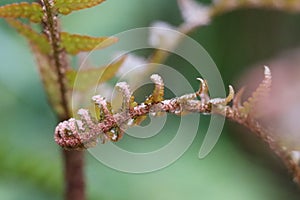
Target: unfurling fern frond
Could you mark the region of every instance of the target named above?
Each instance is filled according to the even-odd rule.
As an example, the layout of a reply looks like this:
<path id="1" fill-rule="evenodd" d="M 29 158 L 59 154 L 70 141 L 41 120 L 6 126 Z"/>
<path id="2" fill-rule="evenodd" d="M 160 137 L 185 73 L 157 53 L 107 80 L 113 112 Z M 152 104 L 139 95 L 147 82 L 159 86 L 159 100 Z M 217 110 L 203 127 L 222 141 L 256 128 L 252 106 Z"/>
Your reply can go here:
<path id="1" fill-rule="evenodd" d="M 227 104 L 232 98 L 234 93 L 232 87 L 227 98 L 217 100 L 211 99 L 207 95 L 207 99 L 197 99 L 198 96 L 208 92 L 206 83 L 203 87 L 201 84 L 199 91 L 194 93 L 185 95 L 171 99 L 163 100 L 163 94 L 164 86 L 163 79 L 157 74 L 153 74 L 151 78 L 155 85 L 154 93 L 142 103 L 138 104 L 134 102 L 134 98 L 127 83 L 123 82 L 117 84 L 117 88 L 123 93 L 123 99 L 122 110 L 118 113 L 113 113 L 110 105 L 104 98 L 99 95 L 97 95 L 92 98 L 97 107 L 100 109 L 99 115 L 97 119 L 92 117 L 88 111 L 84 109 L 80 109 L 78 112 L 80 120 L 76 120 L 72 118 L 67 121 L 59 123 L 55 131 L 55 141 L 61 146 L 65 148 L 78 149 L 84 149 L 93 146 L 97 143 L 99 138 L 104 142 L 108 140 L 115 142 L 121 138 L 127 127 L 137 125 L 146 118 L 148 114 L 155 113 L 155 117 L 159 115 L 156 113 L 162 113 L 166 112 L 173 113 L 180 115 L 185 112 L 213 113 L 211 106 L 217 106 L 218 108 L 217 112 L 221 114 L 220 109 L 224 109 L 226 112 Z"/>

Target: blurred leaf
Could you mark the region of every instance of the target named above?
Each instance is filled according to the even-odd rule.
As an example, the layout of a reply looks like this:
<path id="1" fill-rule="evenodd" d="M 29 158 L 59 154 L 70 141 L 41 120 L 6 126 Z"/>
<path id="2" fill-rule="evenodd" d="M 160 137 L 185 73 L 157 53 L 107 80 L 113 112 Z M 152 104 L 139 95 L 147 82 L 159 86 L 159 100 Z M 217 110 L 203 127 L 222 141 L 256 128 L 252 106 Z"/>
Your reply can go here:
<path id="1" fill-rule="evenodd" d="M 20 21 L 12 19 L 7 19 L 7 22 L 13 27 L 22 35 L 28 39 L 31 44 L 39 48 L 39 50 L 43 52 L 44 53 L 49 53 L 51 49 L 51 47 L 45 35 L 38 33 L 35 31 L 29 26 L 20 22 Z"/>
<path id="2" fill-rule="evenodd" d="M 97 68 L 91 68 L 83 70 L 77 71 L 73 70 L 67 71 L 66 75 L 68 80 L 69 86 L 74 89 L 81 90 L 85 90 L 91 87 L 107 81 L 114 77 L 117 72 L 122 65 L 126 58 L 126 56 L 124 56 L 117 61 L 105 67 Z"/>
<path id="3" fill-rule="evenodd" d="M 69 53 L 74 55 L 80 52 L 85 51 L 90 51 L 96 48 L 99 49 L 107 47 L 116 42 L 117 42 L 117 38 L 113 37 L 93 37 L 81 35 L 73 34 L 65 33 L 67 32 L 62 32 L 61 35 L 61 46 Z"/>
<path id="4" fill-rule="evenodd" d="M 97 5 L 105 1 L 103 0 L 55 0 L 55 8 L 57 8 L 58 12 L 65 15 L 69 14 L 73 11 L 74 11 L 78 10 L 92 7 Z"/>
<path id="5" fill-rule="evenodd" d="M 37 3 L 31 3 L 24 2 L 20 3 L 15 3 L 7 5 L 1 6 L 0 9 L 0 17 L 5 18 L 26 18 L 30 20 L 32 22 L 38 23 L 41 22 L 43 16 L 42 7 Z"/>
<path id="6" fill-rule="evenodd" d="M 76 54 L 83 51 L 90 51 L 96 48 L 97 49 L 105 48 L 105 47 L 109 46 L 114 43 L 117 42 L 117 38 L 113 37 L 92 37 L 81 35 L 74 34 L 70 34 L 65 32 L 61 32 L 61 47 L 66 49 L 67 53 L 74 54 Z M 35 45 L 44 53 L 48 53 L 51 51 L 51 47 L 46 36 L 33 30 L 31 27 L 17 20 L 11 19 L 7 19 L 7 22 L 13 27 L 21 34 L 26 37 L 29 41 Z"/>
<path id="7" fill-rule="evenodd" d="M 39 71 L 42 76 L 41 76 L 45 90 L 49 99 L 50 103 L 52 107 L 58 115 L 63 115 L 64 110 L 61 105 L 61 102 L 60 95 L 56 94 L 60 91 L 60 86 L 57 80 L 57 75 L 53 69 L 52 68 L 51 61 L 51 57 L 48 56 L 42 53 L 39 49 L 32 46 L 32 49 L 34 53 L 38 67 Z"/>

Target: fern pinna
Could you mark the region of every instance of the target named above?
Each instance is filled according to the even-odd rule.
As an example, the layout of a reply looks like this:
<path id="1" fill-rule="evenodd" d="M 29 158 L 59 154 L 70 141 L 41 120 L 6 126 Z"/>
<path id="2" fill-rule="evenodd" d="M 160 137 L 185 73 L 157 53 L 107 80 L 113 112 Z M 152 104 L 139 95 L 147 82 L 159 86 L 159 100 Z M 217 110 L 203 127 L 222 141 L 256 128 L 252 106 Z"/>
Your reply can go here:
<path id="1" fill-rule="evenodd" d="M 73 88 L 75 76 L 77 75 L 76 66 L 70 66 L 70 55 L 75 56 L 79 53 L 98 49 L 104 48 L 116 42 L 118 38 L 110 37 L 92 37 L 83 35 L 73 34 L 61 31 L 59 20 L 59 16 L 70 14 L 71 12 L 95 6 L 103 2 L 103 0 L 39 0 L 41 1 L 30 3 L 25 2 L 6 5 L 0 7 L 0 17 L 5 18 L 8 23 L 27 39 L 36 59 L 41 78 L 50 103 L 52 108 L 56 114 L 59 121 L 66 120 L 72 116 L 70 105 L 71 95 L 71 91 L 78 88 Z M 85 182 L 83 172 L 84 164 L 83 153 L 76 151 L 69 151 L 63 150 L 64 163 L 65 169 L 65 194 L 66 199 L 79 200 L 85 199 Z M 90 67 L 88 70 L 81 70 L 83 75 L 97 74 L 105 72 L 104 81 L 112 78 L 119 68 L 124 60 L 122 57 L 121 59 L 109 65 L 97 68 Z M 39 31 L 34 24 L 40 24 Z"/>
<path id="2" fill-rule="evenodd" d="M 51 104 L 55 111 L 61 119 L 65 119 L 71 115 L 69 105 L 70 97 L 69 92 L 73 86 L 73 80 L 77 73 L 74 67 L 71 67 L 67 55 L 76 55 L 81 52 L 86 52 L 91 50 L 104 48 L 116 42 L 118 38 L 112 37 L 92 37 L 84 35 L 73 34 L 61 31 L 58 20 L 58 15 L 66 15 L 78 10 L 87 8 L 101 4 L 103 0 L 76 1 L 70 0 L 42 0 L 37 3 L 29 3 L 25 2 L 21 3 L 14 3 L 0 7 L 0 17 L 5 18 L 8 23 L 27 39 L 36 58 L 41 76 Z M 117 61 L 110 66 L 105 66 L 102 68 L 89 69 L 88 71 L 103 71 L 105 67 L 111 68 L 109 78 L 113 77 L 114 73 L 118 70 L 122 63 Z M 41 24 L 41 30 L 37 31 L 30 24 L 37 23 Z M 83 74 L 88 72 L 83 71 Z M 26 20 L 19 20 L 22 18 Z"/>

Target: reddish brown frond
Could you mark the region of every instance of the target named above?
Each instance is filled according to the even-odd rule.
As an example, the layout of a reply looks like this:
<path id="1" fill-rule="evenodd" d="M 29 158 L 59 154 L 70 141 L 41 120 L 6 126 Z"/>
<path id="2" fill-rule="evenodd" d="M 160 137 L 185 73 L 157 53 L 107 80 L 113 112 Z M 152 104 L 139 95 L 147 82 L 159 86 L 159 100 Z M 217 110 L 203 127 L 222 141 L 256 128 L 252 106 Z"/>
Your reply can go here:
<path id="1" fill-rule="evenodd" d="M 39 33 L 35 31 L 29 26 L 20 22 L 20 21 L 12 19 L 7 19 L 7 22 L 13 27 L 31 43 L 31 44 L 36 46 L 40 51 L 44 53 L 48 53 L 51 51 L 51 47 L 46 36 L 43 34 Z"/>
<path id="2" fill-rule="evenodd" d="M 70 34 L 62 31 L 61 36 L 61 47 L 65 49 L 67 53 L 72 54 L 74 55 L 84 51 L 90 51 L 94 49 L 99 49 L 104 48 L 111 45 L 116 42 L 117 42 L 118 39 L 114 37 L 93 37 L 81 35 L 74 34 Z"/>
<path id="3" fill-rule="evenodd" d="M 54 4 L 55 6 L 55 7 L 59 13 L 66 15 L 74 11 L 78 10 L 92 7 L 97 5 L 105 1 L 103 0 L 55 0 Z"/>
<path id="4" fill-rule="evenodd" d="M 31 3 L 24 2 L 20 3 L 15 3 L 7 5 L 5 5 L 0 7 L 0 17 L 5 18 L 26 18 L 28 19 L 32 22 L 38 23 L 41 22 L 43 15 L 42 7 L 37 3 Z"/>

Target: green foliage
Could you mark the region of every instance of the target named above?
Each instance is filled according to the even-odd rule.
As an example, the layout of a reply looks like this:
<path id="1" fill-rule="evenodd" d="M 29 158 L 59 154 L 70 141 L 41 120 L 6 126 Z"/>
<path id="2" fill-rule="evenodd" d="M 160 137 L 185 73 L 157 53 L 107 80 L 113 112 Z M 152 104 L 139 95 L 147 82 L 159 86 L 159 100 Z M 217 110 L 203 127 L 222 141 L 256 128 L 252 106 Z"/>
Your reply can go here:
<path id="1" fill-rule="evenodd" d="M 31 3 L 23 2 L 21 3 L 15 3 L 3 6 L 0 7 L 0 17 L 5 18 L 26 18 L 30 20 L 32 22 L 38 23 L 41 22 L 43 15 L 42 9 L 39 3 Z"/>
<path id="2" fill-rule="evenodd" d="M 32 50 L 35 56 L 39 71 L 46 92 L 49 97 L 49 102 L 51 105 L 53 109 L 57 114 L 62 115 L 64 111 L 62 106 L 60 96 L 56 93 L 60 90 L 60 86 L 57 80 L 57 75 L 53 69 L 53 63 L 50 57 L 39 50 L 39 49 L 32 45 Z"/>
<path id="3" fill-rule="evenodd" d="M 70 34 L 65 32 L 61 32 L 61 44 L 60 42 L 61 48 L 65 49 L 67 53 L 74 55 L 79 53 L 83 51 L 90 51 L 94 49 L 99 49 L 104 48 L 116 42 L 117 42 L 117 38 L 111 37 L 92 37 L 74 34 Z M 48 54 L 51 52 L 51 47 L 49 42 L 45 34 L 38 33 L 29 26 L 17 20 L 7 19 L 7 22 L 13 27 L 31 43 L 37 46 L 43 53 Z"/>
<path id="4" fill-rule="evenodd" d="M 47 54 L 51 52 L 51 47 L 46 36 L 46 35 L 38 33 L 30 27 L 30 26 L 20 22 L 20 21 L 12 19 L 7 19 L 6 21 L 13 27 L 30 42 L 30 43 L 38 48 L 39 48 L 39 50 L 45 54 Z"/>
<path id="5" fill-rule="evenodd" d="M 24 24 L 18 21 L 9 18 L 24 18 L 28 19 L 33 22 L 40 23 L 43 18 L 43 11 L 41 5 L 37 3 L 31 3 L 23 2 L 17 4 L 17 3 L 6 5 L 0 7 L 0 17 L 8 19 L 8 23 L 17 30 L 17 31 L 28 39 L 29 42 L 35 45 L 45 54 L 51 54 L 51 46 L 48 41 L 53 39 L 46 38 L 49 37 L 43 33 L 38 33 L 32 29 L 29 25 Z M 82 51 L 90 51 L 94 49 L 99 49 L 104 48 L 116 42 L 117 42 L 117 38 L 111 37 L 91 37 L 83 35 L 71 34 L 65 32 L 61 32 L 60 35 L 61 38 L 60 47 L 64 49 L 68 53 L 73 55 L 77 54 Z M 55 0 L 54 3 L 54 7 L 51 7 L 53 14 L 56 10 L 62 14 L 68 14 L 73 11 L 91 7 L 95 6 L 103 2 L 105 0 Z"/>
<path id="6" fill-rule="evenodd" d="M 103 0 L 55 0 L 54 5 L 58 12 L 65 15 L 69 14 L 73 11 L 74 11 L 91 7 L 95 6 L 105 1 Z"/>
<path id="7" fill-rule="evenodd" d="M 113 37 L 92 37 L 74 34 L 70 34 L 65 32 L 61 32 L 61 47 L 65 49 L 67 53 L 74 55 L 80 53 L 78 52 L 86 51 L 90 51 L 96 48 L 97 49 L 105 48 L 105 47 L 109 46 L 114 43 L 117 42 L 117 38 Z"/>
<path id="8" fill-rule="evenodd" d="M 70 99 L 69 90 L 74 88 L 73 83 L 77 73 L 69 66 L 65 53 L 73 55 L 83 52 L 104 48 L 117 42 L 117 38 L 111 37 L 91 37 L 84 35 L 72 34 L 64 32 L 60 32 L 57 21 L 57 13 L 68 14 L 73 11 L 91 7 L 100 4 L 104 0 L 57 0 L 53 1 L 41 1 L 41 5 L 37 3 L 27 3 L 11 4 L 0 7 L 0 17 L 6 18 L 7 22 L 29 41 L 35 56 L 39 69 L 40 74 L 51 105 L 58 116 L 64 116 L 68 107 L 61 104 L 69 104 Z M 83 90 L 94 85 L 95 77 L 103 73 L 102 82 L 106 81 L 114 76 L 124 60 L 124 58 L 104 68 L 100 69 L 96 68 L 85 71 L 78 77 L 85 79 L 84 83 L 77 88 Z M 18 18 L 24 18 L 30 21 L 39 23 L 43 22 L 42 26 L 44 31 L 40 33 L 29 24 L 19 21 Z M 67 72 L 67 79 L 58 72 L 58 68 L 64 68 Z M 65 89 L 63 85 L 67 83 L 69 87 Z M 58 94 L 63 91 L 64 95 Z M 44 12 L 42 6 L 46 7 Z"/>

